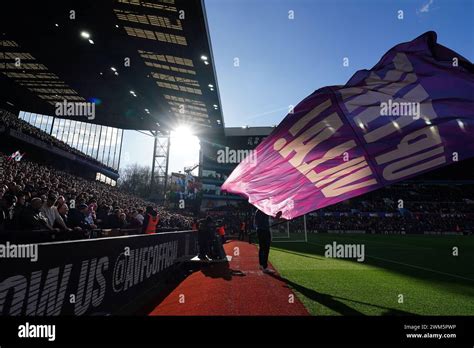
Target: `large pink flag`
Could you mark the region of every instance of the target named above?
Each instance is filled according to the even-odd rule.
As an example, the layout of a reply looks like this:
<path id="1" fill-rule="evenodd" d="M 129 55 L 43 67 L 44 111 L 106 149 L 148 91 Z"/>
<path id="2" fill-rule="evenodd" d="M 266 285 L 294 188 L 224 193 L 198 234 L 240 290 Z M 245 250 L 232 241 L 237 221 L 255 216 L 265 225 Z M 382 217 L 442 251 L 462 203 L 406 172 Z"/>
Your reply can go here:
<path id="1" fill-rule="evenodd" d="M 223 190 L 244 196 L 252 204 L 267 214 L 274 216 L 281 210 L 283 218 L 291 219 L 312 211 L 452 163 L 474 156 L 474 82 L 473 65 L 460 55 L 436 43 L 436 33 L 428 32 L 410 42 L 400 44 L 388 51 L 374 68 L 357 72 L 345 86 L 335 86 L 319 89 L 299 103 L 294 109 L 258 147 L 249 159 L 240 163 L 222 186 Z"/>

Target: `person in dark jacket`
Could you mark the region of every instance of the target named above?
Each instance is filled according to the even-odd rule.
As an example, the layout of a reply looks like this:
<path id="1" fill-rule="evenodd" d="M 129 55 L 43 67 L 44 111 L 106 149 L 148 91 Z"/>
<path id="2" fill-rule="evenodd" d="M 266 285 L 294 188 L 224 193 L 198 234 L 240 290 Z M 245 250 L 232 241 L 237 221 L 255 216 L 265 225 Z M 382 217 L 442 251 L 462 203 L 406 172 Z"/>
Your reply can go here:
<path id="1" fill-rule="evenodd" d="M 17 201 L 15 205 L 13 217 L 13 228 L 18 230 L 21 224 L 21 217 L 23 212 L 26 208 L 26 196 L 24 192 L 19 192 L 16 197 L 17 197 Z"/>
<path id="2" fill-rule="evenodd" d="M 137 217 L 138 213 L 137 210 L 135 210 L 131 213 L 130 220 L 130 227 L 133 228 L 140 228 L 142 227 L 142 223 Z"/>
<path id="3" fill-rule="evenodd" d="M 80 204 L 77 208 L 69 209 L 68 220 L 69 227 L 76 228 L 74 227 L 79 227 L 84 231 L 89 231 L 98 227 L 94 224 L 90 224 L 87 220 L 86 218 L 89 210 L 87 205 L 85 204 Z"/>
<path id="4" fill-rule="evenodd" d="M 115 209 L 113 214 L 109 215 L 107 219 L 107 222 L 106 227 L 114 229 L 123 228 L 124 226 L 123 222 L 120 217 L 121 213 L 119 209 Z"/>
<path id="5" fill-rule="evenodd" d="M 11 194 L 5 194 L 0 201 L 0 230 L 9 230 L 13 229 L 15 209 L 16 204 L 17 200 L 16 196 Z"/>
<path id="6" fill-rule="evenodd" d="M 207 215 L 207 217 L 198 221 L 198 239 L 199 251 L 198 258 L 203 261 L 209 261 L 212 259 L 209 257 L 210 247 L 209 249 L 212 233 L 216 233 L 214 231 L 215 228 L 211 217 Z"/>
<path id="7" fill-rule="evenodd" d="M 254 219 L 257 230 L 257 234 L 259 243 L 259 259 L 260 269 L 265 273 L 273 273 L 275 272 L 268 267 L 268 260 L 270 249 L 271 244 L 271 240 L 270 225 L 269 216 L 263 212 L 257 209 Z M 277 212 L 276 219 L 279 219 L 281 215 L 281 212 Z"/>
<path id="8" fill-rule="evenodd" d="M 102 202 L 97 209 L 96 214 L 97 221 L 100 226 L 101 222 L 102 224 L 106 224 L 107 223 L 107 219 L 110 211 L 110 207 L 104 202 Z"/>
<path id="9" fill-rule="evenodd" d="M 29 206 L 23 210 L 21 215 L 20 228 L 23 230 L 31 230 L 29 231 L 38 230 L 43 230 L 60 231 L 57 229 L 53 229 L 48 222 L 48 219 L 42 214 L 41 209 L 43 203 L 40 198 L 33 198 Z"/>
<path id="10" fill-rule="evenodd" d="M 41 198 L 35 197 L 31 201 L 29 206 L 24 208 L 21 212 L 19 222 L 19 233 L 13 237 L 21 241 L 26 240 L 30 242 L 44 242 L 54 240 L 60 232 L 60 229 L 51 227 L 46 216 L 44 216 L 41 210 L 43 203 Z"/>

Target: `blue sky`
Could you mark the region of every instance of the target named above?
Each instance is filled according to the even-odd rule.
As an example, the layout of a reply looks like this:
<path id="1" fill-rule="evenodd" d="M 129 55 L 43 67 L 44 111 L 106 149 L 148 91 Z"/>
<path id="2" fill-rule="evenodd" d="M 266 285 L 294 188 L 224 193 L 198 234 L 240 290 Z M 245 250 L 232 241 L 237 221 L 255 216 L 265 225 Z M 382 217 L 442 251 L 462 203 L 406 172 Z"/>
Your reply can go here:
<path id="1" fill-rule="evenodd" d="M 290 105 L 294 105 L 318 88 L 329 85 L 344 84 L 357 70 L 370 68 L 375 65 L 385 52 L 398 43 L 409 41 L 429 30 L 438 32 L 438 42 L 456 51 L 473 62 L 474 55 L 474 0 L 412 0 L 408 1 L 366 0 L 205 0 L 206 9 L 223 111 L 225 126 L 267 126 L 277 124 L 284 118 Z M 124 157 L 129 152 L 129 162 L 122 160 L 122 165 L 135 162 L 144 165 L 151 165 L 153 140 L 135 132 L 127 132 L 124 137 Z M 197 151 L 188 152 L 172 142 L 170 167 L 172 171 L 182 170 L 183 166 L 198 162 Z M 343 57 L 349 58 L 349 67 L 343 67 Z M 397 19 L 399 9 L 403 11 L 403 19 Z M 234 66 L 235 57 L 239 59 L 239 67 Z M 294 19 L 289 19 L 289 11 L 293 11 Z"/>

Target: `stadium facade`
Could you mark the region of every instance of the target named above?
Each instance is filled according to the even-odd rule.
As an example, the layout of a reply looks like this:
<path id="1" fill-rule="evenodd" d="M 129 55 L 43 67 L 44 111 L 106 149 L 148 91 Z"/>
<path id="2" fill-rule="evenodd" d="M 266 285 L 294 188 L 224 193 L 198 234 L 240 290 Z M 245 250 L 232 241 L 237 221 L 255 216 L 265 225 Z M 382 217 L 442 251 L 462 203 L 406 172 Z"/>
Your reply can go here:
<path id="1" fill-rule="evenodd" d="M 205 211 L 218 209 L 222 209 L 229 206 L 236 206 L 245 202 L 244 198 L 221 191 L 221 186 L 230 174 L 241 161 L 246 159 L 251 159 L 253 151 L 263 139 L 271 133 L 274 127 L 225 127 L 223 136 L 200 137 L 200 158 L 199 177 L 202 184 L 202 195 L 201 210 Z"/>

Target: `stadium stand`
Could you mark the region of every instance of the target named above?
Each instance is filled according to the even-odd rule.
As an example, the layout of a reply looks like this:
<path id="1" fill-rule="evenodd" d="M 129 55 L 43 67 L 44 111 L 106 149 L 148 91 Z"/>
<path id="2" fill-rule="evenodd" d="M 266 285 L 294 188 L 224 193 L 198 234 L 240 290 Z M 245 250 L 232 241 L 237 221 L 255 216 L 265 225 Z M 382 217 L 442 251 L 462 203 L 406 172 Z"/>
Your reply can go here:
<path id="1" fill-rule="evenodd" d="M 390 186 L 320 210 L 317 214 L 310 214 L 307 220 L 307 226 L 309 231 L 356 230 L 364 230 L 368 233 L 415 233 L 436 232 L 471 233 L 474 229 L 474 203 L 472 199 L 474 191 L 474 184 L 467 182 L 422 183 L 414 181 Z"/>
<path id="2" fill-rule="evenodd" d="M 0 175 L 0 229 L 3 233 L 3 239 L 31 239 L 43 241 L 88 238 L 103 236 L 137 234 L 141 233 L 146 207 L 151 206 L 157 210 L 160 219 L 157 231 L 184 230 L 191 228 L 191 218 L 182 214 L 172 213 L 155 204 L 133 196 L 115 187 L 96 181 L 90 180 L 26 159 L 19 161 L 13 160 L 10 155 L 0 153 L 2 160 L 2 171 Z"/>

